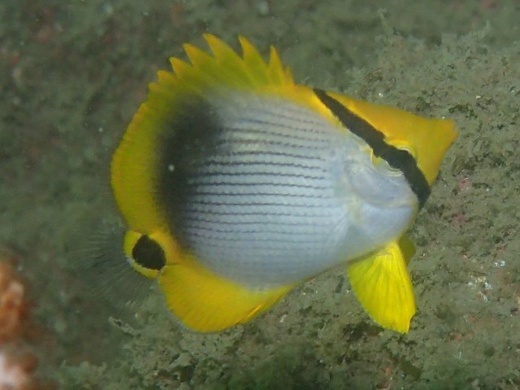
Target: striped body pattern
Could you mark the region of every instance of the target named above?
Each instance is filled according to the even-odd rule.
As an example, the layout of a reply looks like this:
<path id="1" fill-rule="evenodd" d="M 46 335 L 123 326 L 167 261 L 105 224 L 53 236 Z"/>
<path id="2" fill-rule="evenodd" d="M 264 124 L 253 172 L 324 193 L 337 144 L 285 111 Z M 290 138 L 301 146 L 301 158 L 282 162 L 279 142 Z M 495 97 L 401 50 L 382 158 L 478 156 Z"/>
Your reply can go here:
<path id="1" fill-rule="evenodd" d="M 191 252 L 206 266 L 218 274 L 250 286 L 280 285 L 308 278 L 323 270 L 357 257 L 398 237 L 408 225 L 417 207 L 417 200 L 400 171 L 393 171 L 384 161 L 374 165 L 366 143 L 347 129 L 340 131 L 332 124 L 308 109 L 289 102 L 242 93 L 212 94 L 205 101 L 193 100 L 191 108 L 182 111 L 193 114 L 183 116 L 170 127 L 176 130 L 171 138 L 166 138 L 162 161 L 162 178 L 160 188 L 167 206 L 173 232 L 187 251 Z M 182 132 L 190 134 L 185 141 Z"/>

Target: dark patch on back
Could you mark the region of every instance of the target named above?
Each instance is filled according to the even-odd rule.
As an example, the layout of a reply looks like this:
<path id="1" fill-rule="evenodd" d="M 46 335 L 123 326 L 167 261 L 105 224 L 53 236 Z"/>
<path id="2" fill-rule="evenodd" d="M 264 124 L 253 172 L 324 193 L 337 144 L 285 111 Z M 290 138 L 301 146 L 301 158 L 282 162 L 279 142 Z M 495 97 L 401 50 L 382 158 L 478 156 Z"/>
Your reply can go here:
<path id="1" fill-rule="evenodd" d="M 200 167 L 208 157 L 216 154 L 219 148 L 218 141 L 222 136 L 222 127 L 214 108 L 205 100 L 197 96 L 192 95 L 187 98 L 177 107 L 165 129 L 162 139 L 158 144 L 161 146 L 159 164 L 160 173 L 157 189 L 161 204 L 165 208 L 172 231 L 181 245 L 186 246 L 187 242 L 183 234 L 183 222 L 186 217 L 186 205 L 190 200 L 193 187 L 189 180 L 197 174 Z"/>

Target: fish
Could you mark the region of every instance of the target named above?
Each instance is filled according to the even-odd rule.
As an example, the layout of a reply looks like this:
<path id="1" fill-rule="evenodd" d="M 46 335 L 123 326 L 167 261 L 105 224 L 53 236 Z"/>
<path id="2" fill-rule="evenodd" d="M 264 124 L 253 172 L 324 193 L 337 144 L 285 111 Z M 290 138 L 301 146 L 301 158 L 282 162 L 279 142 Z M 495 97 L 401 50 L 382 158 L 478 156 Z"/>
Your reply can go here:
<path id="1" fill-rule="evenodd" d="M 405 235 L 428 198 L 446 152 L 458 135 L 453 120 L 425 118 L 399 109 L 296 83 L 289 68 L 283 65 L 277 50 L 272 45 L 267 61 L 245 37 L 239 36 L 241 54 L 212 34 L 204 34 L 209 52 L 190 44 L 182 45 L 188 59 L 170 58 L 172 70 L 159 70 L 156 81 L 150 83 L 147 97 L 137 110 L 112 157 L 110 180 L 115 202 L 126 227 L 121 246 L 129 265 L 141 275 L 158 283 L 166 304 L 181 325 L 195 332 L 218 332 L 249 321 L 268 310 L 294 288 L 328 270 L 344 265 L 354 295 L 370 317 L 382 327 L 402 333 L 408 332 L 417 307 L 407 265 L 414 252 L 413 244 Z"/>

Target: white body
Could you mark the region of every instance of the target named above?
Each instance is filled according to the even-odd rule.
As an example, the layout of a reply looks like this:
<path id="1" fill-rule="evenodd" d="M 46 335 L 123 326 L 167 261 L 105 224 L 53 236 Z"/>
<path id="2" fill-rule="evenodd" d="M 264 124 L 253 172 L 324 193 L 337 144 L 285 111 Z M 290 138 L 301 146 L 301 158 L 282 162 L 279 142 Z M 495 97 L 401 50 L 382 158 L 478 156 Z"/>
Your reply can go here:
<path id="1" fill-rule="evenodd" d="M 283 285 L 312 277 L 329 268 L 367 254 L 398 238 L 409 225 L 417 209 L 417 199 L 402 173 L 393 169 L 384 161 L 373 161 L 370 147 L 361 139 L 346 129 L 339 128 L 311 110 L 286 101 L 246 94 L 226 94 L 209 99 L 210 107 L 219 119 L 221 128 L 218 144 L 205 160 L 193 168 L 194 174 L 188 182 L 189 201 L 184 207 L 182 234 L 189 248 L 203 264 L 216 273 L 249 287 L 262 287 Z"/>

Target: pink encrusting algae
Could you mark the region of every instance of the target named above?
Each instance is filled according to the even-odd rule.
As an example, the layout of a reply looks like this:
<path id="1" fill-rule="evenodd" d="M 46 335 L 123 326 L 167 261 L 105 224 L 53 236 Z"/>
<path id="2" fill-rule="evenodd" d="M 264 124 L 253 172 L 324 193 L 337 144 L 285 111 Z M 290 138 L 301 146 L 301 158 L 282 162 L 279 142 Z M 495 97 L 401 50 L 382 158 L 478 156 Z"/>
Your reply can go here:
<path id="1" fill-rule="evenodd" d="M 28 341 L 26 339 L 32 326 L 29 317 L 29 305 L 26 286 L 11 264 L 15 258 L 14 253 L 0 248 L 0 390 L 37 390 L 50 388 L 36 379 L 36 371 L 38 364 L 38 359 L 30 350 Z"/>

